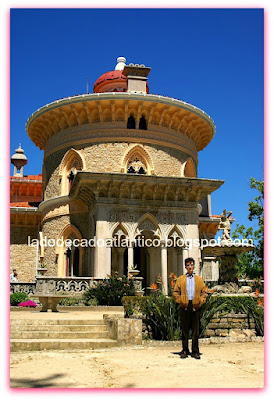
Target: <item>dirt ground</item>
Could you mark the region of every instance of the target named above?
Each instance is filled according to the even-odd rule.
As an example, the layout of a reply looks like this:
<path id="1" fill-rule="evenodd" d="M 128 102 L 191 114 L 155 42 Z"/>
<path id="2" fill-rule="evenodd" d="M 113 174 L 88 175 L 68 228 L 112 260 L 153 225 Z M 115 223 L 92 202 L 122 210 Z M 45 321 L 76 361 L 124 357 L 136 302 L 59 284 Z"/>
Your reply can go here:
<path id="1" fill-rule="evenodd" d="M 126 347 L 85 351 L 50 351 L 15 353 L 11 354 L 10 380 L 12 388 L 142 388 L 262 388 L 264 384 L 264 362 L 263 343 L 251 342 L 243 343 L 207 344 L 200 344 L 201 359 L 197 360 L 190 357 L 181 360 L 178 353 L 181 349 L 180 343 L 164 344 L 147 343 L 142 346 L 130 346 Z"/>

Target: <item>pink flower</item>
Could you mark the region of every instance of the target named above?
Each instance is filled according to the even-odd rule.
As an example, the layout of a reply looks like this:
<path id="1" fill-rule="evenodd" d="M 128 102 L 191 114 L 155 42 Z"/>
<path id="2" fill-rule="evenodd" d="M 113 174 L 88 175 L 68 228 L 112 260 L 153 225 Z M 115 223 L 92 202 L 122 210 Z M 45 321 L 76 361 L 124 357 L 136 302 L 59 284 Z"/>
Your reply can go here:
<path id="1" fill-rule="evenodd" d="M 37 304 L 30 300 L 27 300 L 29 301 L 22 302 L 18 304 L 18 306 L 25 307 L 37 307 Z"/>

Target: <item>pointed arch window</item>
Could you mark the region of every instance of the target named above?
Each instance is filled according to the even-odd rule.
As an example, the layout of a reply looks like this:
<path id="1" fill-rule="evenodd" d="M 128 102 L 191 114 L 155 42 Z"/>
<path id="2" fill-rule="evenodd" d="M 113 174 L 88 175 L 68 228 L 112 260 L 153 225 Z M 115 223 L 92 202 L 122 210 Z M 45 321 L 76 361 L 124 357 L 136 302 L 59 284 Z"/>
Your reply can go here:
<path id="1" fill-rule="evenodd" d="M 84 169 L 83 161 L 82 157 L 79 152 L 73 149 L 70 149 L 65 155 L 62 161 L 60 166 L 61 184 L 61 195 L 65 195 L 69 193 L 70 190 L 73 183 L 74 178 L 78 170 L 79 171 L 80 171 Z"/>
<path id="2" fill-rule="evenodd" d="M 144 116 L 142 116 L 139 121 L 139 129 L 143 130 L 147 130 L 147 124 L 146 120 Z"/>
<path id="3" fill-rule="evenodd" d="M 147 163 L 144 157 L 137 151 L 138 152 L 133 152 L 128 159 L 127 164 L 127 173 L 142 174 L 147 174 L 147 169 L 148 171 L 147 164 Z"/>
<path id="4" fill-rule="evenodd" d="M 144 174 L 150 175 L 154 175 L 154 169 L 153 162 L 149 154 L 146 150 L 142 145 L 136 145 L 131 146 L 131 147 L 125 154 L 121 162 L 121 172 L 124 173 L 139 174 L 146 175 Z"/>
<path id="5" fill-rule="evenodd" d="M 128 117 L 127 128 L 128 129 L 135 129 L 136 125 L 134 116 L 133 115 L 130 115 L 129 119 Z"/>
<path id="6" fill-rule="evenodd" d="M 77 238 L 80 243 L 82 239 L 82 236 L 79 230 L 75 226 L 68 224 L 59 235 L 58 239 L 60 239 L 61 246 L 56 246 L 56 254 L 58 257 L 58 276 L 82 276 L 82 260 L 83 256 L 84 248 L 80 246 L 74 246 L 73 240 Z M 66 241 L 71 240 L 71 246 L 66 246 Z"/>

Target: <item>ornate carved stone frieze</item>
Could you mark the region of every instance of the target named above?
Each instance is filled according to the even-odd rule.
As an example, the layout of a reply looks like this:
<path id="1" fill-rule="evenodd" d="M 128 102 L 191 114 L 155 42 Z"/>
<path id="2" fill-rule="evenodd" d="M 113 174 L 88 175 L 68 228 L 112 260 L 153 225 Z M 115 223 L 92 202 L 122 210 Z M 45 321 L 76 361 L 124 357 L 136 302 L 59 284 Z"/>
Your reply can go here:
<path id="1" fill-rule="evenodd" d="M 153 212 L 147 213 L 142 210 L 135 211 L 123 210 L 110 210 L 108 214 L 109 230 L 113 235 L 118 226 L 122 226 L 125 230 L 129 238 L 133 239 L 137 235 L 142 233 L 142 231 L 149 231 L 154 232 L 154 234 L 161 237 L 161 239 L 168 237 L 171 232 L 176 228 L 179 237 L 185 237 L 187 218 L 187 212 L 183 213 L 175 213 Z"/>
<path id="2" fill-rule="evenodd" d="M 209 116 L 201 110 L 196 107 L 182 101 L 166 97 L 149 94 L 144 95 L 129 93 L 96 93 L 62 99 L 52 103 L 36 111 L 29 119 L 27 123 L 27 130 L 30 137 L 34 142 L 38 146 L 42 149 L 46 147 L 48 140 L 60 132 L 76 127 L 80 127 L 87 124 L 102 124 L 109 120 L 113 122 L 126 120 L 126 116 L 130 114 L 136 119 L 142 115 L 146 116 L 150 125 L 167 127 L 170 130 L 184 134 L 194 142 L 198 151 L 203 149 L 211 140 L 215 131 L 215 125 Z"/>
<path id="3" fill-rule="evenodd" d="M 169 203 L 177 207 L 176 201 L 194 203 L 199 201 L 203 197 L 217 189 L 224 182 L 222 181 L 201 179 L 197 178 L 176 178 L 156 177 L 143 175 L 127 174 L 96 173 L 84 172 L 79 171 L 76 176 L 71 187 L 70 196 L 74 198 L 80 198 L 90 204 L 94 199 L 98 200 L 111 199 L 114 187 L 117 195 L 119 189 L 119 199 L 142 199 L 142 202 L 160 200 L 165 204 Z"/>

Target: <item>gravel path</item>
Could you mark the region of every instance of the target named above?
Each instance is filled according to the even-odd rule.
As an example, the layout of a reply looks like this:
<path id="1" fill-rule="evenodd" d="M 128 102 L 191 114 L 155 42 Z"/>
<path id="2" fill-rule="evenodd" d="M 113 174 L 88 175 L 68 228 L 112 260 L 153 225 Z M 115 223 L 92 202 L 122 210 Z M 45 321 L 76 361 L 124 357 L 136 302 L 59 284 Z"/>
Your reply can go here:
<path id="1" fill-rule="evenodd" d="M 51 388 L 262 388 L 264 383 L 264 343 L 247 342 L 245 343 L 201 344 L 200 349 L 202 354 L 200 360 L 196 360 L 190 357 L 181 360 L 178 353 L 181 349 L 180 343 L 164 344 L 145 343 L 141 346 L 131 346 L 120 348 L 80 351 L 49 351 L 17 353 L 11 354 L 11 364 L 10 375 L 12 388 L 32 388 L 36 387 Z"/>

